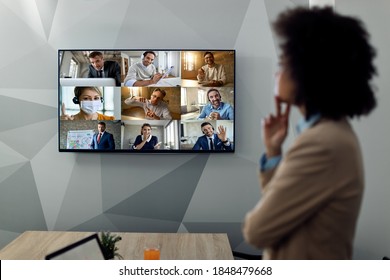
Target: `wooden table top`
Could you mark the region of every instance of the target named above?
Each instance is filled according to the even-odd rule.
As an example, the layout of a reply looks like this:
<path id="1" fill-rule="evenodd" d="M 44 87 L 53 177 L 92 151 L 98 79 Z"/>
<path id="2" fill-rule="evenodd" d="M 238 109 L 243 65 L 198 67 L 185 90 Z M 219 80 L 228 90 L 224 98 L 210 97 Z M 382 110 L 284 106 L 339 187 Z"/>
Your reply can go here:
<path id="1" fill-rule="evenodd" d="M 227 234 L 215 233 L 154 233 L 112 232 L 122 237 L 122 240 L 117 243 L 118 253 L 122 255 L 125 260 L 143 260 L 143 249 L 147 243 L 152 242 L 160 244 L 161 248 L 161 260 L 213 260 L 234 259 L 232 253 Z M 13 260 L 21 259 L 26 260 L 35 260 L 44 259 L 46 255 L 93 234 L 94 232 L 47 231 L 46 231 L 26 231 L 6 246 L 0 252 L 0 259 L 4 260 L 8 259 Z"/>

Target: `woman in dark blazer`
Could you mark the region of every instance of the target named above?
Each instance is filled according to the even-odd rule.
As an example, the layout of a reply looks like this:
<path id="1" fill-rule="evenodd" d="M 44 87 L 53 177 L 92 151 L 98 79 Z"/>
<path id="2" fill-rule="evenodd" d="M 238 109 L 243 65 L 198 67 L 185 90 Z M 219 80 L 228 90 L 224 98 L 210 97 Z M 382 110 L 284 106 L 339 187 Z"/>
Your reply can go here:
<path id="1" fill-rule="evenodd" d="M 152 135 L 151 132 L 152 132 L 152 128 L 150 124 L 148 123 L 144 123 L 141 128 L 141 135 L 138 135 L 133 146 L 133 149 L 138 150 L 150 150 L 159 149 L 160 146 L 158 142 L 158 138 L 157 137 Z"/>

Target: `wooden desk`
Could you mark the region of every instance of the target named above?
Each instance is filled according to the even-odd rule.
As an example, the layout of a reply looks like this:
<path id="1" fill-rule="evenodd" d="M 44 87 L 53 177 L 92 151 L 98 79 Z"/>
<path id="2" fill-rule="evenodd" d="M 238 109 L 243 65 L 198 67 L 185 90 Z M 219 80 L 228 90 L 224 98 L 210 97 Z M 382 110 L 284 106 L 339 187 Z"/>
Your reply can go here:
<path id="1" fill-rule="evenodd" d="M 122 240 L 117 243 L 118 251 L 125 260 L 143 260 L 143 250 L 145 242 L 151 240 L 157 240 L 161 246 L 161 260 L 202 260 L 213 259 L 211 260 L 233 259 L 231 248 L 226 234 L 200 233 L 115 233 L 121 236 Z M 21 259 L 26 260 L 35 260 L 43 259 L 46 255 L 88 236 L 93 234 L 93 232 L 72 232 L 50 231 L 26 231 L 10 243 L 0 251 L 0 259 L 4 260 L 8 259 L 13 260 Z"/>
<path id="2" fill-rule="evenodd" d="M 199 84 L 197 80 L 186 79 L 182 79 L 181 82 L 181 86 L 184 87 L 209 87 L 220 88 L 221 86 L 214 86 L 207 84 Z M 222 87 L 232 87 L 235 85 L 232 83 L 227 83 L 222 86 Z"/>

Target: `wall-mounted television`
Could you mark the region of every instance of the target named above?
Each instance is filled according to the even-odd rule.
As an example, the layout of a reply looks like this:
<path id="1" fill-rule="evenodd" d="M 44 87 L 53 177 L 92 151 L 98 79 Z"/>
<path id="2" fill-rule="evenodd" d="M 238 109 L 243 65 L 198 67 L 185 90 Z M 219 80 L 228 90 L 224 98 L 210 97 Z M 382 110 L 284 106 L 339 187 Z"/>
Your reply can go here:
<path id="1" fill-rule="evenodd" d="M 165 49 L 152 50 L 126 49 L 83 50 L 78 49 L 60 49 L 58 53 L 58 110 L 59 152 L 153 153 L 230 153 L 235 151 L 235 127 L 234 123 L 235 107 L 235 50 Z"/>

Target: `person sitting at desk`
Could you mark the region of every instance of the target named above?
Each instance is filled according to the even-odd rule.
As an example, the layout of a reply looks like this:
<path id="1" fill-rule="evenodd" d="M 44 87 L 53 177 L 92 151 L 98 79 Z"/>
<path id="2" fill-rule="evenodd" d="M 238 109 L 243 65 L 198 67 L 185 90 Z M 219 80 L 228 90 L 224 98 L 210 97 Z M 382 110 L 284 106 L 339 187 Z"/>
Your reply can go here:
<path id="1" fill-rule="evenodd" d="M 205 122 L 201 124 L 201 129 L 204 135 L 198 138 L 195 144 L 191 150 L 215 150 L 219 151 L 224 150 L 232 150 L 232 145 L 227 137 L 226 132 L 226 128 L 222 126 L 218 126 L 218 134 L 214 133 L 214 127 L 209 122 Z"/>
<path id="2" fill-rule="evenodd" d="M 234 118 L 234 112 L 233 107 L 229 104 L 222 102 L 221 101 L 221 97 L 220 93 L 217 89 L 213 88 L 209 89 L 207 93 L 207 97 L 210 103 L 203 107 L 201 114 L 198 117 L 198 119 L 204 119 L 206 118 L 212 120 L 233 120 Z"/>
<path id="3" fill-rule="evenodd" d="M 94 51 L 89 54 L 89 60 L 91 64 L 89 66 L 88 78 L 111 78 L 115 79 L 115 82 L 116 86 L 121 86 L 121 70 L 119 64 L 115 61 L 105 61 L 102 53 L 97 51 Z"/>
<path id="4" fill-rule="evenodd" d="M 167 105 L 163 100 L 166 94 L 165 90 L 158 88 L 153 90 L 150 100 L 143 97 L 134 97 L 128 98 L 124 101 L 127 105 L 143 107 L 145 112 L 145 119 L 158 120 L 164 119 L 168 120 L 172 119 L 170 112 Z"/>
<path id="5" fill-rule="evenodd" d="M 124 81 L 125 86 L 138 86 L 136 87 L 147 86 L 152 84 L 156 84 L 162 77 L 161 74 L 157 72 L 156 68 L 153 64 L 154 58 L 155 60 L 156 54 L 152 51 L 145 51 L 142 56 L 142 61 L 134 64 L 129 67 L 128 73 Z"/>
<path id="6" fill-rule="evenodd" d="M 134 151 L 135 150 L 150 150 L 159 149 L 160 147 L 160 143 L 158 143 L 158 139 L 157 137 L 152 135 L 152 128 L 150 124 L 148 123 L 144 123 L 141 128 L 141 135 L 137 136 L 133 146 Z"/>
<path id="7" fill-rule="evenodd" d="M 205 52 L 204 57 L 206 65 L 202 66 L 198 71 L 198 73 L 197 78 L 199 83 L 206 84 L 209 86 L 223 86 L 226 82 L 226 76 L 225 69 L 223 65 L 217 64 L 214 61 L 214 56 L 211 52 L 207 51 L 209 52 Z"/>
<path id="8" fill-rule="evenodd" d="M 62 111 L 61 120 L 115 120 L 114 116 L 107 116 L 96 112 L 101 109 L 102 104 L 104 101 L 101 91 L 98 87 L 75 87 L 74 92 L 75 96 L 72 100 L 74 104 L 79 104 L 80 108 L 80 112 L 74 115 L 70 115 L 66 114 L 66 110 L 64 102 L 62 105 Z"/>

